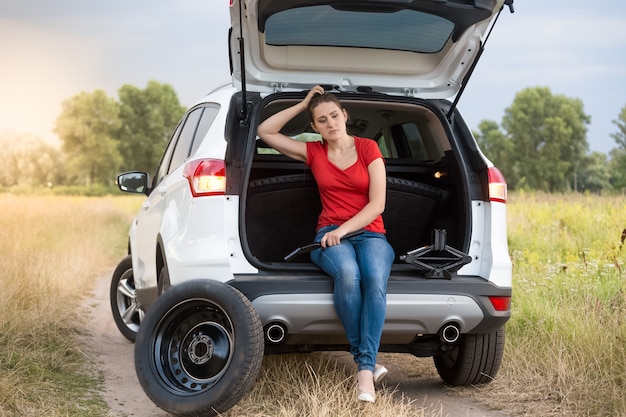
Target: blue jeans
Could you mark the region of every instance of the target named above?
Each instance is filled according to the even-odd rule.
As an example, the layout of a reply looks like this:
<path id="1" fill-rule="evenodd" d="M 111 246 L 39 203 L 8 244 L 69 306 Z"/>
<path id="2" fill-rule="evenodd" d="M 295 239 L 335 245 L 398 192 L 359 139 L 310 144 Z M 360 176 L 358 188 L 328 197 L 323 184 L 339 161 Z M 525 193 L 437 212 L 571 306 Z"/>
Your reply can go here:
<path id="1" fill-rule="evenodd" d="M 350 351 L 359 370 L 374 370 L 386 313 L 386 296 L 387 282 L 395 255 L 384 234 L 366 231 L 364 233 L 348 239 L 343 239 L 341 244 L 323 249 L 314 250 L 311 254 L 312 261 L 334 279 L 334 305 L 350 344 Z M 325 233 L 339 226 L 327 226 L 320 229 L 315 237 L 319 242 Z"/>

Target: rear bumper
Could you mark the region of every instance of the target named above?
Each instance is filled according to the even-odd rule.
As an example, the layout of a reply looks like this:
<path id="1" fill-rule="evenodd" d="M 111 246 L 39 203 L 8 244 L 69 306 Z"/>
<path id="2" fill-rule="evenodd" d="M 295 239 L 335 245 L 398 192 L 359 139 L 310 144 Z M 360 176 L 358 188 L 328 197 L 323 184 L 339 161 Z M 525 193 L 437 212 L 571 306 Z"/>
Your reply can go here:
<path id="1" fill-rule="evenodd" d="M 399 276 L 390 278 L 387 291 L 387 309 L 382 340 L 382 344 L 398 344 L 409 343 L 419 336 L 436 334 L 445 326 L 452 323 L 459 327 L 461 334 L 474 333 L 489 333 L 503 326 L 510 317 L 510 311 L 496 311 L 489 300 L 489 296 L 511 296 L 511 288 L 500 288 L 478 277 L 456 277 L 451 280 L 438 280 Z M 265 277 L 256 274 L 252 276 L 237 276 L 229 283 L 249 298 L 259 313 L 264 327 L 278 324 L 282 326 L 290 336 L 285 343 L 313 343 L 316 339 L 331 335 L 343 335 L 343 329 L 333 307 L 332 282 L 328 277 L 312 275 L 295 279 L 291 277 L 274 275 Z M 342 338 L 338 337 L 334 339 L 341 343 Z"/>

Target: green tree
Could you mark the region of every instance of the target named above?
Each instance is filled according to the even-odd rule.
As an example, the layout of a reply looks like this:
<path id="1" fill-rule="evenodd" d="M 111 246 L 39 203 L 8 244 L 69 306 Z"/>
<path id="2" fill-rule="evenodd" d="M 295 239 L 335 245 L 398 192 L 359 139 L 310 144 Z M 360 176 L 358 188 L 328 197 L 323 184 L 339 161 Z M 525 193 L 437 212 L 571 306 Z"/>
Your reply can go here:
<path id="1" fill-rule="evenodd" d="M 618 145 L 618 148 L 613 149 L 610 154 L 611 158 L 609 164 L 609 169 L 611 176 L 610 181 L 614 189 L 624 192 L 626 189 L 626 105 L 621 110 L 621 111 L 617 119 L 612 122 L 618 127 L 618 131 L 610 135 Z"/>
<path id="2" fill-rule="evenodd" d="M 522 184 L 528 188 L 553 192 L 570 190 L 573 179 L 580 168 L 588 149 L 586 125 L 590 123 L 590 116 L 584 113 L 582 101 L 561 95 L 553 95 L 548 87 L 531 87 L 517 93 L 511 106 L 506 109 L 502 124 L 512 143 L 512 154 L 515 158 L 515 170 L 519 176 L 518 184 Z"/>
<path id="3" fill-rule="evenodd" d="M 579 171 L 576 175 L 572 187 L 575 191 L 599 193 L 611 189 L 610 178 L 610 173 L 608 166 L 607 155 L 600 152 L 593 152 L 585 157 L 584 157 Z"/>
<path id="4" fill-rule="evenodd" d="M 614 190 L 619 191 L 623 193 L 626 192 L 626 150 L 621 148 L 613 148 L 610 153 L 610 160 L 608 166 L 608 170 L 610 173 L 610 182 Z"/>
<path id="5" fill-rule="evenodd" d="M 621 110 L 617 120 L 612 121 L 618 128 L 618 132 L 611 134 L 611 137 L 614 139 L 621 149 L 626 151 L 626 105 Z"/>
<path id="6" fill-rule="evenodd" d="M 55 130 L 62 142 L 62 149 L 65 153 L 67 159 L 66 168 L 68 173 L 76 182 L 91 185 L 95 183 L 111 184 L 122 162 L 117 135 L 120 127 L 119 106 L 115 99 L 108 97 L 103 90 L 97 90 L 92 93 L 82 92 L 62 102 L 62 111 L 56 121 Z"/>
<path id="7" fill-rule="evenodd" d="M 124 159 L 122 170 L 137 170 L 151 172 L 155 170 L 172 131 L 185 111 L 185 107 L 181 106 L 174 90 L 170 85 L 151 81 L 144 90 L 131 85 L 124 85 L 118 91 L 120 106 L 120 112 L 121 128 L 119 136 L 120 140 L 120 150 Z"/>
<path id="8" fill-rule="evenodd" d="M 57 185 L 63 181 L 64 166 L 63 155 L 58 148 L 31 134 L 23 134 L 5 133 L 0 138 L 0 158 L 3 162 L 0 172 L 0 185 L 5 186 L 26 185 Z"/>
<path id="9" fill-rule="evenodd" d="M 514 167 L 512 163 L 512 143 L 508 136 L 503 132 L 497 122 L 489 120 L 482 120 L 478 126 L 479 131 L 473 133 L 482 151 L 501 171 L 505 177 L 509 185 L 513 187 L 515 179 Z"/>

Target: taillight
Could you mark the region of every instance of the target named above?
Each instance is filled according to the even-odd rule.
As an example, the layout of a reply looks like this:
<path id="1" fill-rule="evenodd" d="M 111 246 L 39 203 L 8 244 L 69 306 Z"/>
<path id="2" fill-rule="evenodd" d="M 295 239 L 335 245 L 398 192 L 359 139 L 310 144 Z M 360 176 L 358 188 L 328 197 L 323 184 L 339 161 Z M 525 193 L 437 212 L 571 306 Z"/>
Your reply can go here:
<path id="1" fill-rule="evenodd" d="M 505 179 L 500 170 L 494 167 L 490 167 L 488 169 L 489 197 L 490 201 L 494 202 L 498 202 L 507 203 L 507 185 Z"/>
<path id="2" fill-rule="evenodd" d="M 510 310 L 511 301 L 511 297 L 503 296 L 489 296 L 488 298 L 496 311 L 506 311 Z"/>
<path id="3" fill-rule="evenodd" d="M 214 195 L 221 195 L 225 194 L 226 180 L 225 164 L 223 160 L 211 159 L 202 159 L 188 162 L 184 168 L 183 175 L 189 182 L 192 194 L 194 197 Z"/>

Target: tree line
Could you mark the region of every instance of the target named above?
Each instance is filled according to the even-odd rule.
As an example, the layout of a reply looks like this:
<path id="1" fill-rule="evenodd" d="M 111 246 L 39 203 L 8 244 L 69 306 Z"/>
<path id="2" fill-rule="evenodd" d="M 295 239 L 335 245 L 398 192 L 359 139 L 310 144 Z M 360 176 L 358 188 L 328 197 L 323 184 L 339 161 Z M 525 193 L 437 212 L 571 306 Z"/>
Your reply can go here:
<path id="1" fill-rule="evenodd" d="M 591 121 L 590 116 L 585 113 L 580 99 L 554 94 L 546 87 L 530 87 L 517 93 L 510 107 L 506 108 L 500 126 L 496 121 L 483 120 L 479 125 L 479 131 L 474 134 L 483 152 L 503 173 L 510 189 L 535 190 L 550 192 L 565 192 L 572 191 L 596 193 L 614 191 L 620 192 L 626 188 L 626 105 L 622 108 L 617 118 L 613 122 L 618 130 L 611 135 L 617 145 L 608 155 L 595 151 L 590 153 L 587 137 L 587 126 Z"/>
<path id="2" fill-rule="evenodd" d="M 9 187 L 22 184 L 37 185 L 112 185 L 117 173 L 129 170 L 154 171 L 173 129 L 186 110 L 181 104 L 172 86 L 151 80 L 145 89 L 125 84 L 119 89 L 117 99 L 110 97 L 102 90 L 74 95 L 62 103 L 62 110 L 56 121 L 55 130 L 61 142 L 60 149 L 28 135 L 22 137 L 20 143 L 0 143 L 0 157 L 4 162 L 5 169 L 0 172 L 0 186 Z M 484 154 L 503 172 L 510 189 L 555 192 L 622 192 L 626 187 L 626 105 L 613 122 L 618 130 L 611 135 L 617 145 L 608 155 L 600 152 L 590 152 L 587 137 L 587 126 L 592 120 L 584 111 L 583 103 L 580 99 L 554 94 L 546 87 L 529 87 L 517 93 L 510 107 L 506 108 L 501 123 L 483 119 L 474 135 Z"/>
<path id="3" fill-rule="evenodd" d="M 5 168 L 0 176 L 0 186 L 9 187 L 26 184 L 35 186 L 44 185 L 112 185 L 118 172 L 130 170 L 153 171 L 158 163 L 173 129 L 186 110 L 180 103 L 172 85 L 151 81 L 143 89 L 127 84 L 118 89 L 118 99 L 109 97 L 104 90 L 79 93 L 63 101 L 61 112 L 57 118 L 54 129 L 61 142 L 60 148 L 28 135 L 17 138 L 5 138 L 5 144 L 0 147 L 0 157 L 4 162 Z"/>

